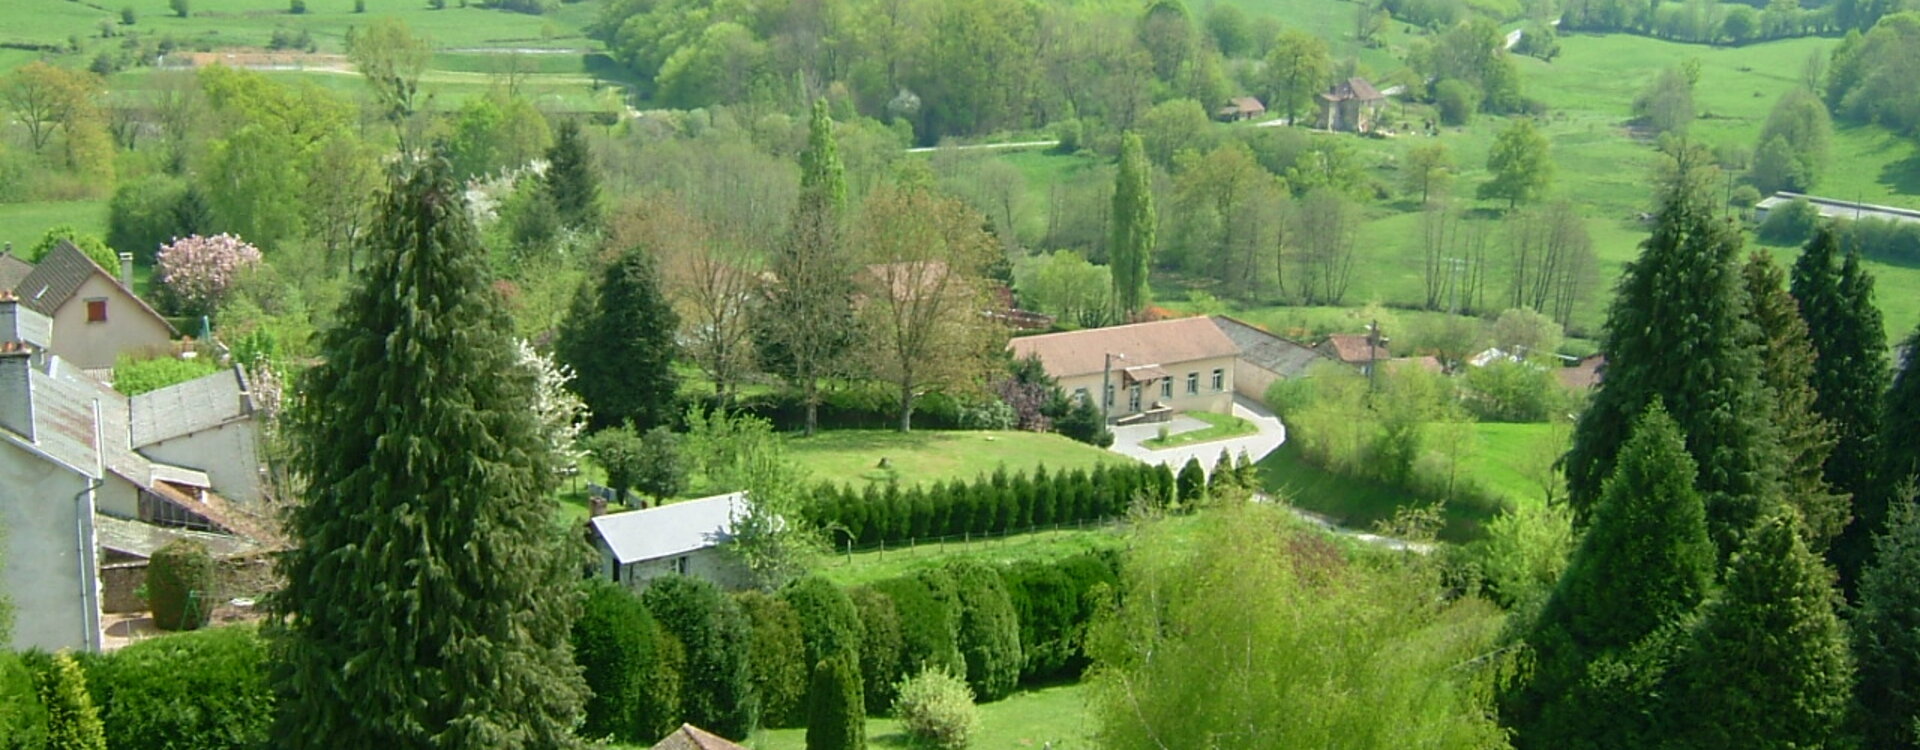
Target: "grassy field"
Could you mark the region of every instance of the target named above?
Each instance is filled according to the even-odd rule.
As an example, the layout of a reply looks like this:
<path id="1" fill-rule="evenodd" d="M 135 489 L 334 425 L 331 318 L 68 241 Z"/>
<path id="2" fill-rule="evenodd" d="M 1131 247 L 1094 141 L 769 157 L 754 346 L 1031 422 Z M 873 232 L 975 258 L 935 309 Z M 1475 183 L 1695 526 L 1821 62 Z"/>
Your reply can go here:
<path id="1" fill-rule="evenodd" d="M 1097 747 L 1093 739 L 1094 725 L 1087 709 L 1088 688 L 1078 683 L 1025 689 L 1000 701 L 979 706 L 980 723 L 970 747 L 986 750 L 1020 750 L 1050 747 L 1054 750 L 1084 750 Z M 754 750 L 801 750 L 806 747 L 805 728 L 797 729 L 763 730 L 745 741 L 743 745 Z M 867 724 L 867 746 L 878 748 L 906 748 L 912 746 L 900 723 L 894 719 L 870 718 Z M 614 745 L 615 750 L 645 750 L 641 745 Z"/>
<path id="2" fill-rule="evenodd" d="M 793 458 L 812 472 L 813 479 L 855 483 L 886 480 L 889 476 L 877 466 L 883 458 L 890 463 L 894 475 L 903 485 L 954 479 L 970 480 L 1004 465 L 1009 471 L 1028 470 L 1043 463 L 1050 471 L 1091 467 L 1097 463 L 1127 461 L 1125 457 L 1056 435 L 1013 431 L 918 431 L 904 434 L 881 430 L 840 430 L 822 432 L 811 438 L 795 438 L 788 444 Z"/>
<path id="3" fill-rule="evenodd" d="M 12 243 L 17 253 L 34 244 L 51 227 L 62 224 L 70 224 L 83 231 L 105 234 L 107 215 L 105 201 L 60 201 L 53 202 L 0 203 L 0 242 Z"/>
<path id="4" fill-rule="evenodd" d="M 441 49 L 511 48 L 580 49 L 599 46 L 583 37 L 581 29 L 595 18 L 599 2 L 563 3 L 553 13 L 537 16 L 449 4 L 444 10 L 431 10 L 424 0 L 367 0 L 367 13 L 353 13 L 354 0 L 307 0 L 307 13 L 296 15 L 289 12 L 290 0 L 191 0 L 191 16 L 182 19 L 170 13 L 168 0 L 126 0 L 116 3 L 82 3 L 65 0 L 11 0 L 7 23 L 0 32 L 0 42 L 63 45 L 71 34 L 96 34 L 100 20 L 118 21 L 121 7 L 133 7 L 138 21 L 129 31 L 173 36 L 190 46 L 265 46 L 275 29 L 309 32 L 322 52 L 342 52 L 347 29 L 367 26 L 375 17 L 400 17 L 416 33 L 432 38 Z"/>
<path id="5" fill-rule="evenodd" d="M 1244 419 L 1230 415 L 1195 411 L 1183 415 L 1209 424 L 1206 428 L 1169 435 L 1163 439 L 1158 437 L 1146 440 L 1143 445 L 1150 448 L 1167 448 L 1227 439 L 1257 432 L 1257 428 L 1250 422 Z"/>
<path id="6" fill-rule="evenodd" d="M 1297 446 L 1288 442 L 1257 464 L 1262 486 L 1298 507 L 1327 517 L 1335 523 L 1351 529 L 1367 530 L 1392 517 L 1400 508 L 1417 499 L 1404 489 L 1371 480 L 1351 478 L 1331 473 L 1304 460 Z M 1441 539 L 1453 542 L 1470 541 L 1478 536 L 1480 527 L 1492 517 L 1487 511 L 1450 503 L 1443 508 L 1445 524 L 1439 535 Z"/>
<path id="7" fill-rule="evenodd" d="M 1571 435 L 1570 426 L 1541 423 L 1482 423 L 1474 425 L 1476 444 L 1469 450 L 1465 461 L 1466 473 L 1483 486 L 1517 503 L 1543 503 L 1545 496 L 1539 478 L 1566 449 Z"/>

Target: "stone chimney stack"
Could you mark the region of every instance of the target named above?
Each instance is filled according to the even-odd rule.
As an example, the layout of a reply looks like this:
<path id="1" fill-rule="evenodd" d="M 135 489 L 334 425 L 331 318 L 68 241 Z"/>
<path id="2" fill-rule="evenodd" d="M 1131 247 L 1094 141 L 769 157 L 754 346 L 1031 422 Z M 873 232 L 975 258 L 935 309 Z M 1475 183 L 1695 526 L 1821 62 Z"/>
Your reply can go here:
<path id="1" fill-rule="evenodd" d="M 606 515 L 608 504 L 605 498 L 596 495 L 589 498 L 589 505 L 590 517 L 596 517 Z"/>
<path id="2" fill-rule="evenodd" d="M 122 252 L 118 254 L 120 265 L 120 275 L 122 283 L 130 290 L 135 289 L 134 262 L 133 253 Z"/>
<path id="3" fill-rule="evenodd" d="M 17 341 L 0 341 L 0 429 L 11 431 L 29 440 L 35 439 L 32 423 L 32 409 L 30 387 L 31 356 L 29 348 Z"/>

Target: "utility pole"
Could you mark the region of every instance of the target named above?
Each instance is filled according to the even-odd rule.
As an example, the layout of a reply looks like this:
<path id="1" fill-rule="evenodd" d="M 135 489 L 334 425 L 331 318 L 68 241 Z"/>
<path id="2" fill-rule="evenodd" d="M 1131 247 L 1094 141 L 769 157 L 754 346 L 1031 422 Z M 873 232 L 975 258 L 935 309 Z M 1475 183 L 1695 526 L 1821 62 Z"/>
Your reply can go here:
<path id="1" fill-rule="evenodd" d="M 1369 391 L 1370 395 L 1375 390 L 1377 378 L 1377 348 L 1390 340 L 1382 335 L 1382 331 L 1376 319 L 1368 324 L 1369 361 L 1368 368 Z"/>
<path id="2" fill-rule="evenodd" d="M 1103 371 L 1103 389 L 1099 397 L 1102 405 L 1101 412 L 1104 426 L 1111 423 L 1110 412 L 1113 392 L 1110 377 L 1113 359 L 1119 359 L 1125 362 L 1125 355 L 1108 352 L 1105 356 Z"/>

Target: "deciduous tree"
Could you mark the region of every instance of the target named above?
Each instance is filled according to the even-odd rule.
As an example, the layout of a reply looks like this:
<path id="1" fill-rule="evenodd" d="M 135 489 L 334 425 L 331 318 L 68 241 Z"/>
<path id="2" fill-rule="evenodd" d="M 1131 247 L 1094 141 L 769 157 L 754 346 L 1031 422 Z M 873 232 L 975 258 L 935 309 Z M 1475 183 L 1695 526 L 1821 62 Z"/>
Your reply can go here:
<path id="1" fill-rule="evenodd" d="M 1520 118 L 1499 134 L 1489 153 L 1487 165 L 1491 178 L 1479 186 L 1477 194 L 1480 199 L 1507 199 L 1510 209 L 1522 202 L 1532 202 L 1544 195 L 1552 181 L 1553 168 L 1547 139 L 1536 130 L 1530 119 Z"/>
<path id="2" fill-rule="evenodd" d="M 1130 319 L 1149 303 L 1148 279 L 1152 252 L 1156 242 L 1157 218 L 1153 203 L 1151 172 L 1140 136 L 1128 132 L 1123 137 L 1119 171 L 1116 177 L 1111 216 L 1112 232 L 1108 248 L 1114 286 L 1114 299 L 1123 318 Z"/>
<path id="3" fill-rule="evenodd" d="M 1302 107 L 1314 107 L 1315 99 L 1332 75 L 1332 62 L 1326 43 L 1316 36 L 1298 29 L 1290 29 L 1279 35 L 1273 42 L 1266 59 L 1267 90 L 1270 108 L 1283 111 L 1290 125 L 1299 125 L 1298 114 Z"/>
<path id="4" fill-rule="evenodd" d="M 1410 197 L 1417 194 L 1420 205 L 1428 205 L 1433 194 L 1444 192 L 1452 177 L 1453 164 L 1445 145 L 1439 141 L 1430 144 L 1416 147 L 1407 153 L 1401 167 L 1403 188 Z"/>

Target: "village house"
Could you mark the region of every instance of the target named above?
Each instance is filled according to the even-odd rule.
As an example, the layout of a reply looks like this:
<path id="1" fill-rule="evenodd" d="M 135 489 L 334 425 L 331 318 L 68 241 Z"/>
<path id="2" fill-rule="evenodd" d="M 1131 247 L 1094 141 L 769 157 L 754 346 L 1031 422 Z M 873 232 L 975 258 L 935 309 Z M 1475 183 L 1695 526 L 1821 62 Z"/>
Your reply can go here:
<path id="1" fill-rule="evenodd" d="M 1370 374 L 1374 363 L 1392 359 L 1392 354 L 1387 341 L 1377 341 L 1367 334 L 1331 334 L 1314 348 L 1332 359 L 1359 369 L 1364 374 Z"/>
<path id="2" fill-rule="evenodd" d="M 1210 319 L 1240 349 L 1240 356 L 1235 360 L 1232 378 L 1235 392 L 1250 399 L 1264 400 L 1267 390 L 1277 381 L 1304 377 L 1315 364 L 1333 361 L 1327 355 L 1303 344 L 1278 336 L 1260 328 L 1228 316 L 1216 315 Z"/>
<path id="3" fill-rule="evenodd" d="M 650 750 L 746 750 L 743 746 L 713 734 L 691 724 L 683 724 L 680 728 L 651 747 Z"/>
<path id="4" fill-rule="evenodd" d="M 1380 111 L 1385 107 L 1386 97 L 1364 78 L 1354 77 L 1331 86 L 1328 91 L 1319 95 L 1319 123 L 1325 130 L 1366 133 L 1374 130 Z"/>
<path id="5" fill-rule="evenodd" d="M 1256 119 L 1266 113 L 1266 106 L 1257 98 L 1248 96 L 1231 98 L 1228 104 L 1216 111 L 1216 119 L 1227 122 L 1233 122 Z"/>
<path id="6" fill-rule="evenodd" d="M 1231 413 L 1235 389 L 1234 374 L 1241 349 L 1206 316 L 1176 319 L 1016 338 L 1008 346 L 1015 358 L 1038 357 L 1045 369 L 1072 398 L 1085 399 L 1104 393 L 1104 408 L 1110 421 L 1120 424 L 1168 419 L 1175 412 L 1196 411 Z"/>
<path id="7" fill-rule="evenodd" d="M 106 271 L 73 244 L 62 239 L 35 265 L 8 254 L 0 255 L 0 291 L 11 291 L 23 305 L 52 320 L 55 356 L 84 370 L 105 373 L 122 354 L 142 357 L 169 354 L 178 333 L 170 323 L 132 291 L 132 255 L 121 253 L 119 278 Z"/>
<path id="8" fill-rule="evenodd" d="M 727 587 L 741 587 L 750 583 L 747 570 L 721 547 L 732 539 L 731 531 L 733 519 L 747 511 L 748 496 L 744 491 L 661 505 L 653 508 L 596 516 L 589 520 L 589 537 L 600 558 L 595 574 L 630 588 L 642 588 L 653 579 L 669 575 L 687 575 L 702 578 Z"/>

